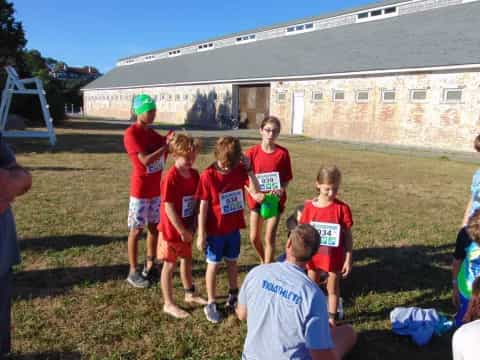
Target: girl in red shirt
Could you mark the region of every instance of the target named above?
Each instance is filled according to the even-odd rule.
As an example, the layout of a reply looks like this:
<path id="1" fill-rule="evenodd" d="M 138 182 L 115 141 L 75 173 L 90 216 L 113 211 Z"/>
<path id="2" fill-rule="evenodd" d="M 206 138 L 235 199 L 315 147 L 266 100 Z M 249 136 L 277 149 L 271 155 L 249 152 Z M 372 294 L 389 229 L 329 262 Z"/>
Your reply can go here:
<path id="1" fill-rule="evenodd" d="M 307 200 L 301 213 L 299 222 L 303 224 L 309 224 L 316 228 L 321 238 L 321 244 L 318 251 L 307 265 L 308 275 L 313 281 L 320 283 L 322 273 L 328 272 L 327 285 L 329 320 L 330 324 L 334 327 L 340 295 L 340 279 L 348 276 L 351 271 L 352 263 L 352 248 L 353 243 L 351 229 L 353 222 L 350 207 L 345 203 L 336 198 L 341 180 L 341 174 L 337 166 L 322 166 L 317 175 L 316 185 L 319 195 L 312 200 Z"/>
<path id="2" fill-rule="evenodd" d="M 259 214 L 260 205 L 247 193 L 247 200 L 250 211 L 250 241 L 255 249 L 262 263 L 269 263 L 274 261 L 274 256 L 277 228 L 281 212 L 284 210 L 286 201 L 286 189 L 289 182 L 293 179 L 289 153 L 287 149 L 275 143 L 281 129 L 281 124 L 278 118 L 271 116 L 267 116 L 262 122 L 260 128 L 260 132 L 262 139 L 261 143 L 252 147 L 247 150 L 245 155 L 250 159 L 252 170 L 258 180 L 262 192 L 275 194 L 280 198 L 279 207 L 279 215 L 265 220 Z M 265 222 L 265 249 L 261 238 L 262 228 Z"/>

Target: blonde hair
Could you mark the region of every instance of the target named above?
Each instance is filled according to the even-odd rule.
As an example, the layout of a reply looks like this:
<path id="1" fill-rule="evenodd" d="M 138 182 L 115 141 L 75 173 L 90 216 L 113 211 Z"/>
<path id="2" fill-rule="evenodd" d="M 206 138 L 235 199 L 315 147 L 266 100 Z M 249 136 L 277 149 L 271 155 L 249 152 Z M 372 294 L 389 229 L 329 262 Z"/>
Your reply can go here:
<path id="1" fill-rule="evenodd" d="M 479 245 L 480 245 L 480 209 L 477 209 L 469 218 L 466 226 L 466 230 L 468 234 L 473 241 Z"/>
<path id="2" fill-rule="evenodd" d="M 231 136 L 225 136 L 219 138 L 216 143 L 214 153 L 215 159 L 223 163 L 226 167 L 231 168 L 235 167 L 239 163 L 242 153 L 241 145 L 239 139 Z"/>
<path id="3" fill-rule="evenodd" d="M 474 281 L 472 285 L 472 295 L 470 301 L 469 301 L 467 310 L 463 319 L 463 322 L 466 323 L 479 319 L 480 319 L 480 277 L 477 277 Z"/>
<path id="4" fill-rule="evenodd" d="M 169 146 L 170 152 L 175 155 L 185 157 L 193 153 L 199 152 L 201 147 L 201 143 L 199 139 L 194 138 L 185 134 L 176 134 Z"/>
<path id="5" fill-rule="evenodd" d="M 291 242 L 292 246 L 292 254 L 296 260 L 302 262 L 306 262 L 310 260 L 312 256 L 316 253 L 320 245 L 320 236 L 316 229 L 310 225 L 306 224 L 300 224 L 295 227 L 291 232 L 289 238 Z"/>
<path id="6" fill-rule="evenodd" d="M 334 165 L 322 165 L 319 170 L 317 174 L 317 178 L 316 179 L 318 184 L 331 184 L 339 186 L 341 182 L 341 173 L 339 169 Z"/>

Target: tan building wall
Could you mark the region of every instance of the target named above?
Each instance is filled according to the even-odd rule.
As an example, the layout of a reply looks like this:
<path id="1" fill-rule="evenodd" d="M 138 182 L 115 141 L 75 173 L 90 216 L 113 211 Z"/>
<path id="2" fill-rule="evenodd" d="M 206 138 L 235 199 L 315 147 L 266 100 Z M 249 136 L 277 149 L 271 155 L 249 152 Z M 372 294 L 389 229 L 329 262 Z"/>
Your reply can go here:
<path id="1" fill-rule="evenodd" d="M 230 119 L 232 103 L 232 84 L 217 84 L 213 85 L 139 88 L 133 89 L 99 90 L 84 91 L 84 111 L 86 116 L 113 119 L 125 120 L 130 119 L 131 115 L 130 111 L 133 97 L 138 94 L 143 93 L 149 94 L 156 100 L 157 106 L 156 122 L 162 122 L 172 124 L 201 124 L 205 126 L 216 126 L 220 118 Z"/>
<path id="2" fill-rule="evenodd" d="M 304 113 L 303 134 L 316 138 L 436 148 L 471 151 L 473 138 L 480 132 L 480 72 L 468 72 L 432 73 L 353 78 L 274 82 L 271 84 L 270 113 L 279 116 L 283 123 L 285 132 L 292 132 L 293 98 L 294 92 L 304 92 Z M 444 100 L 444 89 L 461 89 L 462 97 L 461 101 L 448 102 Z M 426 89 L 426 101 L 413 102 L 410 98 L 412 89 Z M 382 100 L 382 89 L 395 90 L 395 101 L 390 103 Z M 357 102 L 356 93 L 360 90 L 368 91 L 369 97 L 367 102 Z M 344 90 L 345 99 L 341 101 L 332 101 L 334 89 Z M 312 97 L 316 92 L 317 100 Z M 320 92 L 323 98 L 318 100 Z"/>

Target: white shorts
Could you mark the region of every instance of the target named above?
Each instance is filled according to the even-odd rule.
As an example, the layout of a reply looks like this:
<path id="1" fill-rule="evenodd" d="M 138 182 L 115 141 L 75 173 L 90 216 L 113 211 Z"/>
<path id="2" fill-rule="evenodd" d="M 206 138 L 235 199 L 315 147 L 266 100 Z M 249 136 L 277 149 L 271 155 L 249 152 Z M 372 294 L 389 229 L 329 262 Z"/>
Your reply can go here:
<path id="1" fill-rule="evenodd" d="M 144 228 L 146 224 L 158 224 L 160 220 L 160 197 L 155 197 L 147 199 L 141 199 L 133 197 L 130 197 L 128 217 L 128 228 Z"/>

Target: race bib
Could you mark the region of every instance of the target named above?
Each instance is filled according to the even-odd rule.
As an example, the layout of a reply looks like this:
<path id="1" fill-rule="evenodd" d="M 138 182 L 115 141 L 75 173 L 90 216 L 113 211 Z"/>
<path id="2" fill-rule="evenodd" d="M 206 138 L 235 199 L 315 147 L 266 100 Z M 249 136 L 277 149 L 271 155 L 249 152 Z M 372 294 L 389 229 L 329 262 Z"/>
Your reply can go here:
<path id="1" fill-rule="evenodd" d="M 321 245 L 325 246 L 334 247 L 338 247 L 340 240 L 340 225 L 338 224 L 312 221 L 310 224 L 317 230 L 321 238 Z"/>
<path id="2" fill-rule="evenodd" d="M 163 170 L 165 163 L 165 161 L 164 156 L 161 156 L 161 157 L 152 163 L 146 166 L 146 170 L 147 174 L 152 174 Z"/>
<path id="3" fill-rule="evenodd" d="M 194 211 L 194 207 L 195 201 L 193 196 L 184 196 L 182 200 L 182 218 L 184 218 L 192 216 Z"/>
<path id="4" fill-rule="evenodd" d="M 221 213 L 224 215 L 243 210 L 244 206 L 243 191 L 240 189 L 228 192 L 219 194 L 220 199 Z"/>
<path id="5" fill-rule="evenodd" d="M 260 191 L 263 192 L 268 192 L 274 190 L 279 190 L 281 187 L 279 172 L 271 172 L 267 173 L 261 173 L 256 175 L 258 181 L 260 186 Z"/>

